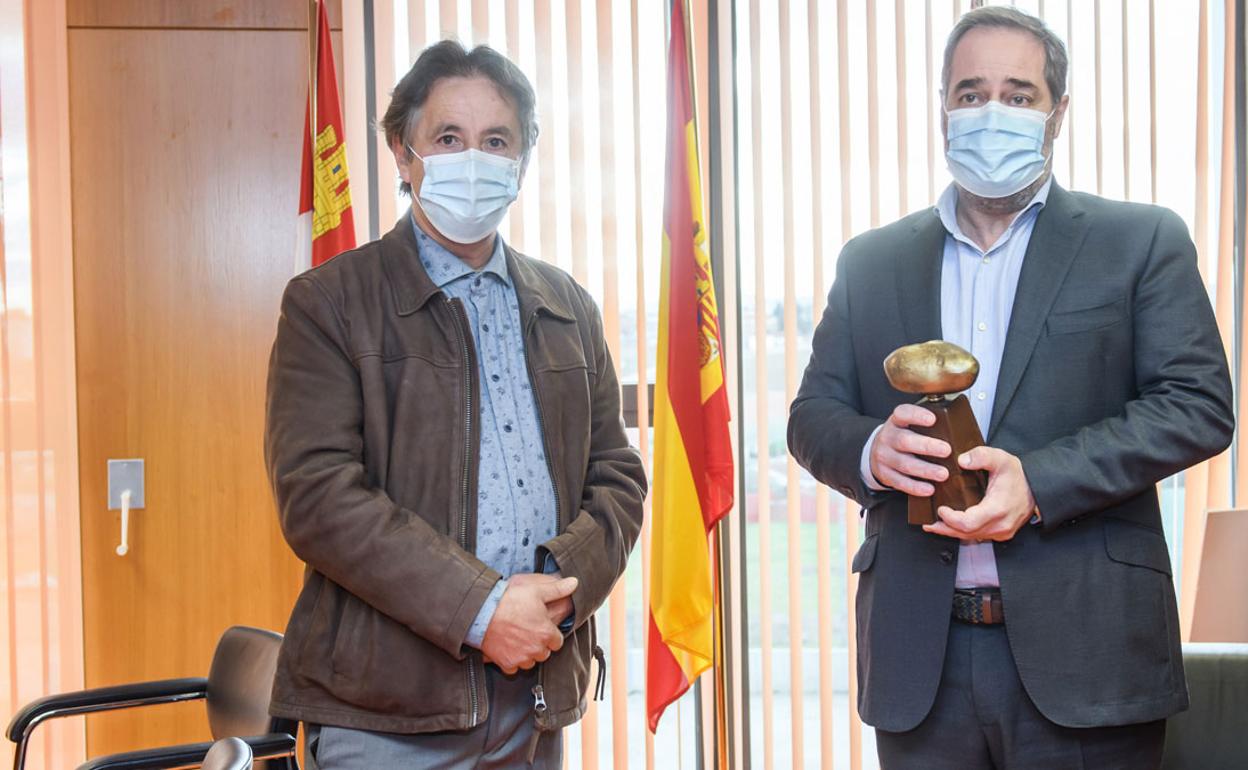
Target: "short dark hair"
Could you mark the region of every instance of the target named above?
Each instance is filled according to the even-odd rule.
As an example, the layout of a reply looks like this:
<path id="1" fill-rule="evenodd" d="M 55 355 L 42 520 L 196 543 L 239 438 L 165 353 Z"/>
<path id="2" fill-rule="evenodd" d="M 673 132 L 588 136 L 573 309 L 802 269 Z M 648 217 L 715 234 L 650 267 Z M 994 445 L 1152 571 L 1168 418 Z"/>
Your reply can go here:
<path id="1" fill-rule="evenodd" d="M 1017 29 L 1030 33 L 1043 45 L 1046 56 L 1044 74 L 1047 86 L 1055 103 L 1065 95 L 1068 66 L 1068 59 L 1065 43 L 1040 19 L 1010 6 L 984 6 L 967 12 L 959 19 L 950 33 L 946 43 L 942 73 L 942 93 L 947 92 L 953 55 L 957 45 L 965 34 L 976 27 L 991 27 Z"/>
<path id="2" fill-rule="evenodd" d="M 480 45 L 469 50 L 457 41 L 447 39 L 429 46 L 422 52 L 406 75 L 401 79 L 391 94 L 391 101 L 380 124 L 389 145 L 406 145 L 432 88 L 438 80 L 450 77 L 487 77 L 514 104 L 521 131 L 521 158 L 525 163 L 537 139 L 536 100 L 533 88 L 524 73 L 511 61 L 489 46 Z M 411 196 L 411 186 L 403 181 L 401 191 Z"/>

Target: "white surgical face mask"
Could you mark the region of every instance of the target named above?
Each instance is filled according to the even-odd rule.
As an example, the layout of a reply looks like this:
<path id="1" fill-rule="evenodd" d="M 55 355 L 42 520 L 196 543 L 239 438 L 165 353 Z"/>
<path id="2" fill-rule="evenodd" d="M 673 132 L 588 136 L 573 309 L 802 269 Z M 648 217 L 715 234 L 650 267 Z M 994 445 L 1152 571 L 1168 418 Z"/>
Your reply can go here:
<path id="1" fill-rule="evenodd" d="M 432 225 L 449 240 L 463 244 L 478 243 L 495 231 L 518 194 L 520 161 L 474 149 L 456 153 L 435 154 L 422 157 L 409 146 L 408 150 L 423 162 L 424 174 L 417 200 Z"/>
<path id="2" fill-rule="evenodd" d="M 1045 169 L 1048 160 L 1043 151 L 1047 121 L 1052 114 L 1025 108 L 1007 106 L 996 101 L 990 101 L 980 107 L 947 111 L 947 141 L 946 157 L 949 170 L 957 183 L 972 194 L 986 198 L 1004 198 L 1023 190 L 1038 179 Z"/>

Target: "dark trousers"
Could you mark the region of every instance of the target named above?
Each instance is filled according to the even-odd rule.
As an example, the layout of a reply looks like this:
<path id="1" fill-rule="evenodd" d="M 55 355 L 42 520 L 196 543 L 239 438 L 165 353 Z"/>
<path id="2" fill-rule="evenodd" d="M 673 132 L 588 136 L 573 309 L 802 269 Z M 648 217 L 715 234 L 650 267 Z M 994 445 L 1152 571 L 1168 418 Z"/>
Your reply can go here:
<path id="1" fill-rule="evenodd" d="M 952 621 L 942 677 L 934 705 L 922 723 L 910 732 L 896 733 L 877 730 L 876 741 L 881 770 L 1153 770 L 1160 766 L 1165 735 L 1165 721 L 1104 728 L 1066 728 L 1050 722 L 1035 708 L 1021 684 L 1003 625 L 973 625 Z"/>

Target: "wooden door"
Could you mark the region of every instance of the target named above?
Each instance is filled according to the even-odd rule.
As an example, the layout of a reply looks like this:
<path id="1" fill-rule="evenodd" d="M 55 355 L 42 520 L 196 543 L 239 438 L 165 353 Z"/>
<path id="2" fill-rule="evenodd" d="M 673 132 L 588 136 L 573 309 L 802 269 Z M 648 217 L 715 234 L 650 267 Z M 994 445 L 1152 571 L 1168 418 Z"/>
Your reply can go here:
<path id="1" fill-rule="evenodd" d="M 261 439 L 266 369 L 282 288 L 293 273 L 300 145 L 307 81 L 306 2 L 93 2 L 70 2 L 69 59 L 86 686 L 206 674 L 216 639 L 234 623 L 282 630 L 301 581 L 301 567 L 281 537 L 263 464 Z M 88 755 L 208 738 L 202 704 L 184 704 L 95 716 L 88 721 Z M 143 458 L 146 462 L 146 507 L 131 514 L 129 554 L 118 557 L 119 513 L 106 510 L 106 462 L 108 458 Z"/>

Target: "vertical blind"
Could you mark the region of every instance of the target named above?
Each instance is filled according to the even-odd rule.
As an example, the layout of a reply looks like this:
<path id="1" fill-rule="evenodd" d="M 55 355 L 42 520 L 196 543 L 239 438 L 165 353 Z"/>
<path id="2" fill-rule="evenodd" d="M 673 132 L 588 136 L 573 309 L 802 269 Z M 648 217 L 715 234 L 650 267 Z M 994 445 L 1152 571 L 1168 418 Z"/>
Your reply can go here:
<path id="1" fill-rule="evenodd" d="M 695 723 L 702 722 L 704 766 L 718 754 L 734 767 L 874 768 L 872 736 L 856 718 L 852 555 L 861 537 L 856 506 L 814 481 L 786 455 L 785 424 L 842 245 L 849 237 L 931 204 L 947 184 L 940 132 L 939 80 L 945 38 L 958 17 L 976 3 L 950 0 L 694 0 L 693 9 L 704 173 L 717 175 L 719 187 L 705 185 L 712 210 L 713 250 L 724 285 L 721 313 L 743 493 L 723 532 L 726 631 L 727 734 L 712 742 L 715 726 L 689 695 L 665 717 L 656 739 L 645 732 L 642 712 L 648 528 L 628 571 L 600 615 L 611 669 L 608 697 L 566 735 L 568 767 L 695 767 L 698 752 Z M 376 111 L 384 110 L 389 90 L 425 46 L 444 37 L 491 45 L 519 63 L 536 88 L 541 134 L 520 194 L 501 230 L 509 244 L 566 269 L 598 298 L 612 354 L 625 384 L 652 382 L 663 183 L 665 2 L 565 0 L 391 0 L 372 4 Z M 1068 188 L 1174 208 L 1190 226 L 1229 352 L 1242 335 L 1235 310 L 1234 0 L 1019 0 L 1011 4 L 1042 17 L 1069 45 L 1071 108 L 1055 149 L 1056 180 Z M 1231 505 L 1248 476 L 1233 472 L 1229 453 L 1158 485 L 1187 624 L 1192 590 L 1206 510 Z M 392 158 L 379 142 L 373 171 L 382 230 L 410 203 L 398 196 Z M 344 63 L 349 142 L 370 141 L 357 74 L 367 68 L 349 59 Z M 351 165 L 360 206 L 366 155 L 356 147 Z M 720 153 L 708 158 L 706 132 L 711 118 L 719 121 Z M 355 51 L 351 27 L 364 21 L 348 13 L 344 28 L 348 57 Z M 719 77 L 719 101 L 708 105 L 706 77 Z M 644 426 L 633 437 L 649 464 L 649 433 Z M 637 414 L 648 415 L 647 388 L 637 388 Z M 713 701 L 709 678 L 701 702 L 705 712 Z M 708 62 L 706 41 L 713 36 L 718 57 Z"/>
<path id="2" fill-rule="evenodd" d="M 67 38 L 64 6 L 0 0 L 0 108 L 0 712 L 6 719 L 26 703 L 50 693 L 77 690 L 83 686 L 82 609 L 78 494 L 71 229 L 69 205 Z M 33 739 L 26 767 L 34 769 L 71 767 L 84 757 L 85 735 L 82 717 L 43 725 Z M 12 764 L 14 744 L 0 739 L 0 764 Z"/>

